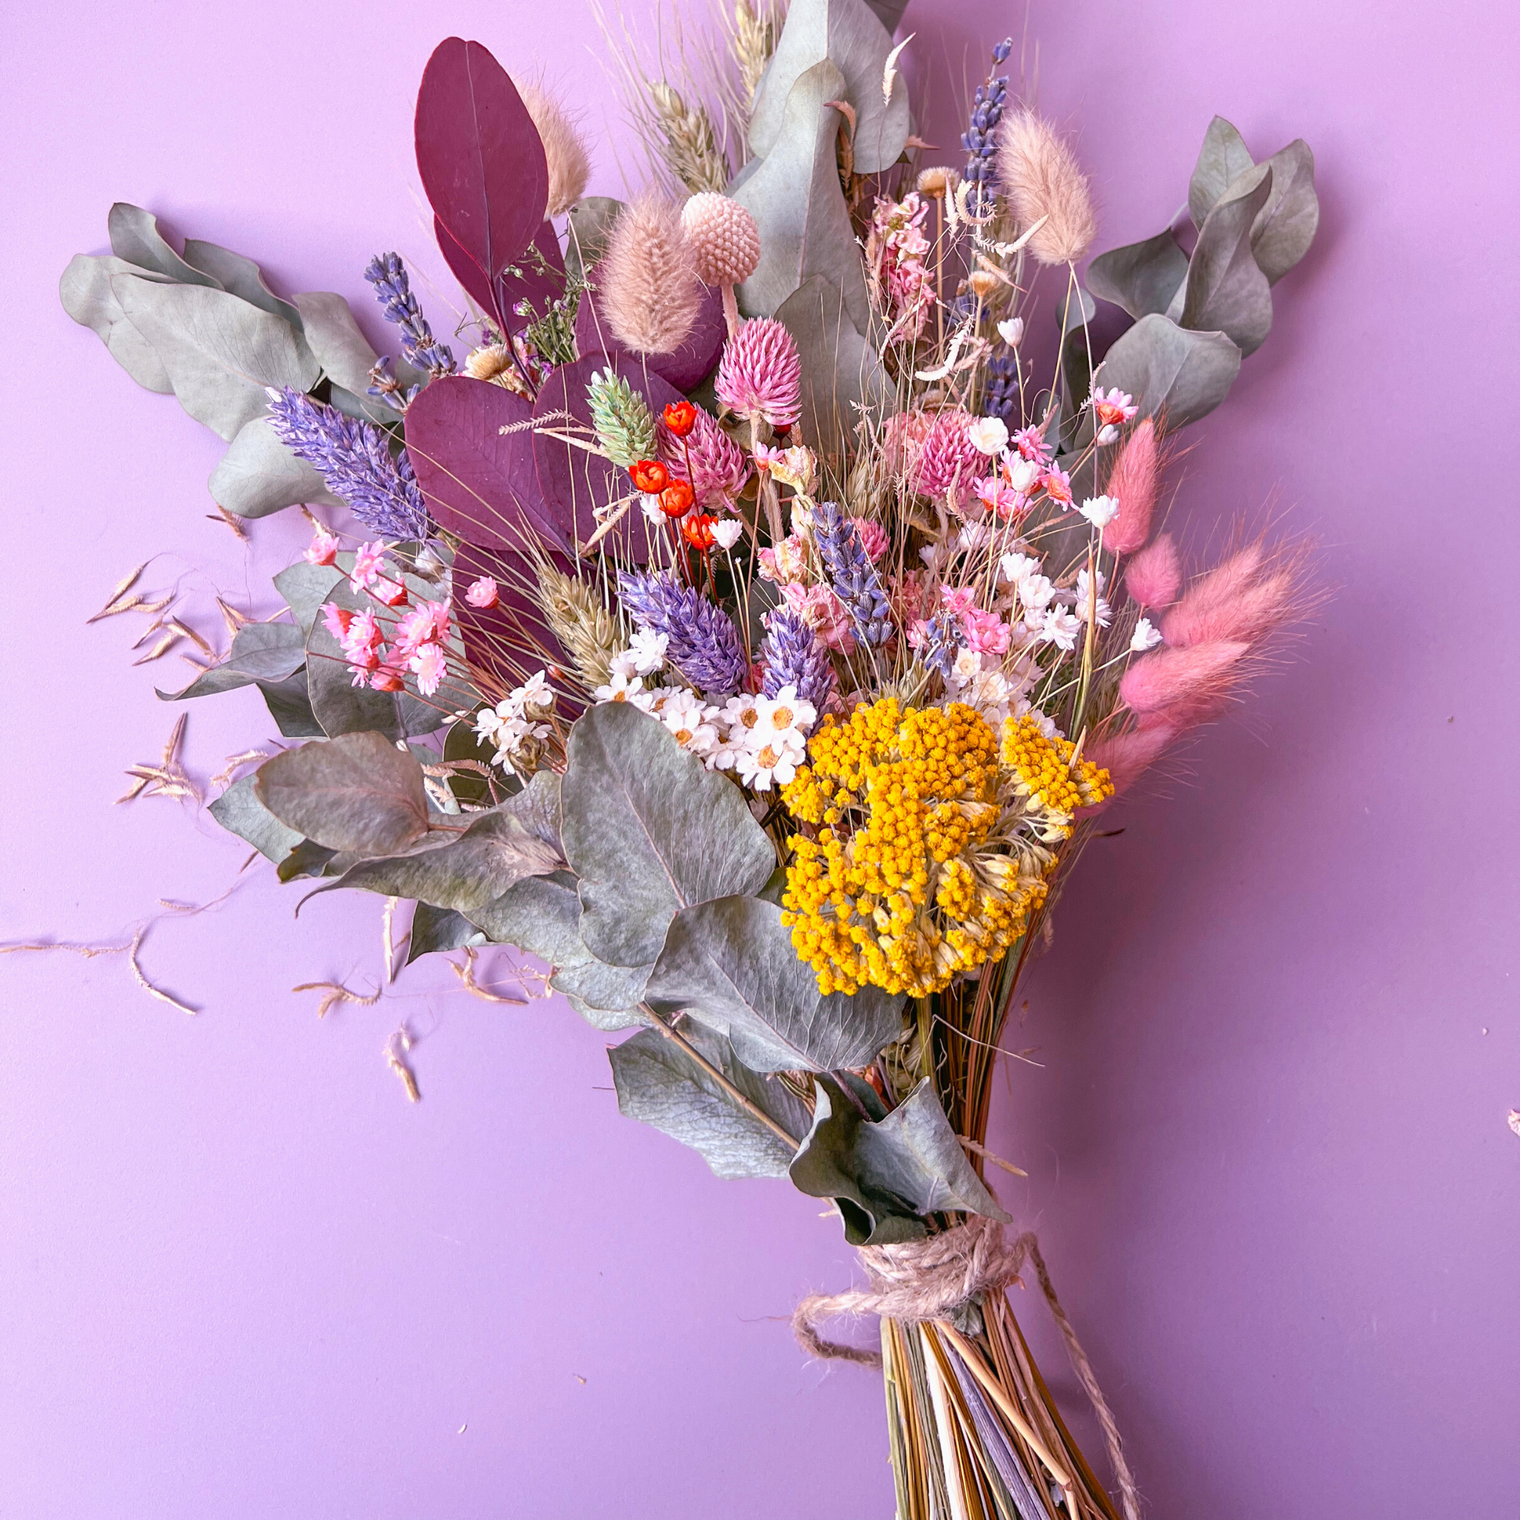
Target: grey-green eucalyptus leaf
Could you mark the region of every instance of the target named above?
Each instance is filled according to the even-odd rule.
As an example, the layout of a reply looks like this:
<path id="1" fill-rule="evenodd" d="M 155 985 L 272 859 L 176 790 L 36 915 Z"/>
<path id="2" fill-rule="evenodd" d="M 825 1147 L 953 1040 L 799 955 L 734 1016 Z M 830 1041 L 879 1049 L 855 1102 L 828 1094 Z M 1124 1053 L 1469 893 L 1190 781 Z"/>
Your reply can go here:
<path id="1" fill-rule="evenodd" d="M 101 338 L 111 355 L 141 387 L 163 394 L 172 394 L 174 389 L 167 370 L 146 338 L 126 316 L 111 286 L 113 276 L 126 275 L 152 278 L 120 258 L 79 255 L 70 261 L 60 281 L 60 300 L 69 317 L 92 330 Z"/>
<path id="2" fill-rule="evenodd" d="M 1199 230 L 1216 203 L 1234 181 L 1253 166 L 1254 161 L 1238 130 L 1222 116 L 1215 115 L 1209 126 L 1190 183 L 1188 200 L 1190 215 Z"/>
<path id="3" fill-rule="evenodd" d="M 344 578 L 342 571 L 335 566 L 314 565 L 301 559 L 273 576 L 274 586 L 286 603 L 303 635 L 309 632 L 317 618 L 320 608 Z"/>
<path id="4" fill-rule="evenodd" d="M 479 946 L 487 943 L 487 937 L 462 914 L 452 910 L 436 908 L 425 902 L 418 902 L 415 907 L 409 933 L 406 965 L 427 954 Z"/>
<path id="5" fill-rule="evenodd" d="M 839 1200 L 851 1244 L 885 1244 L 923 1234 L 922 1217 L 941 1211 L 965 1211 L 1008 1222 L 1010 1216 L 1000 1207 L 970 1165 L 929 1081 L 923 1081 L 883 1119 L 873 1123 L 831 1079 L 816 1078 L 814 1123 L 789 1170 L 793 1181 L 804 1193 Z"/>
<path id="6" fill-rule="evenodd" d="M 700 1153 L 719 1178 L 785 1177 L 793 1150 L 734 1099 L 717 1081 L 674 1042 L 655 1029 L 646 1030 L 608 1051 L 621 1113 L 648 1124 Z M 730 1082 L 789 1133 L 799 1137 L 808 1130 L 809 1118 L 804 1104 L 777 1079 L 768 1079 L 742 1066 L 719 1036 L 692 1030 L 685 1036 Z"/>
<path id="7" fill-rule="evenodd" d="M 798 75 L 785 102 L 784 131 L 754 173 L 733 191 L 733 198 L 753 213 L 760 231 L 761 255 L 755 271 L 738 289 L 738 301 L 745 314 L 771 316 L 812 275 L 820 275 L 842 292 L 846 309 L 857 331 L 868 330 L 870 314 L 861 258 L 838 175 L 835 140 L 843 116 L 830 102 L 840 98 L 845 79 L 833 62 L 825 59 Z"/>
<path id="8" fill-rule="evenodd" d="M 311 707 L 307 674 L 304 667 L 282 681 L 261 680 L 255 683 L 263 696 L 268 710 L 282 736 L 293 738 L 324 738 L 324 731 L 316 719 Z"/>
<path id="9" fill-rule="evenodd" d="M 111 287 L 123 311 L 159 355 L 185 412 L 231 441 L 246 424 L 265 411 L 265 386 L 290 386 L 304 393 L 317 379 L 318 366 L 306 346 L 284 321 L 216 288 L 159 283 L 131 275 L 116 275 Z"/>
<path id="10" fill-rule="evenodd" d="M 238 779 L 219 797 L 209 804 L 209 811 L 221 826 L 252 845 L 270 860 L 279 863 L 301 842 L 303 835 L 285 825 L 260 802 L 255 791 L 254 777 L 250 774 Z"/>
<path id="11" fill-rule="evenodd" d="M 266 415 L 256 416 L 243 425 L 208 479 L 208 489 L 214 501 L 229 512 L 245 518 L 259 518 L 292 505 L 301 504 L 340 506 L 339 500 L 329 492 L 317 470 L 291 452 L 274 432 Z"/>
<path id="12" fill-rule="evenodd" d="M 322 370 L 335 384 L 364 398 L 369 382 L 369 373 L 379 358 L 360 329 L 348 303 L 342 296 L 331 292 L 309 292 L 293 295 L 292 302 L 300 316 L 308 344 Z"/>
<path id="13" fill-rule="evenodd" d="M 206 671 L 178 693 L 157 692 L 162 700 L 184 700 L 230 691 L 261 681 L 279 682 L 292 675 L 305 663 L 306 653 L 300 629 L 286 623 L 248 623 L 239 628 L 226 659 Z"/>
<path id="14" fill-rule="evenodd" d="M 285 751 L 260 765 L 255 781 L 258 798 L 276 817 L 307 839 L 333 850 L 372 856 L 397 851 L 427 834 L 429 818 L 422 768 L 413 755 L 399 750 L 379 733 L 351 734 Z"/>
<path id="15" fill-rule="evenodd" d="M 1319 205 L 1314 183 L 1314 157 L 1307 144 L 1299 138 L 1267 160 L 1272 172 L 1272 190 L 1251 228 L 1252 251 L 1264 275 L 1273 285 L 1299 261 L 1311 246 L 1319 222 Z"/>
<path id="16" fill-rule="evenodd" d="M 1262 164 L 1239 178 L 1216 203 L 1205 221 L 1191 257 L 1179 325 L 1192 331 L 1223 332 L 1246 356 L 1255 351 L 1270 331 L 1273 313 L 1269 282 L 1256 261 L 1251 245 L 1252 226 L 1272 191 L 1272 169 Z"/>
<path id="17" fill-rule="evenodd" d="M 1164 414 L 1167 425 L 1172 431 L 1201 418 L 1221 403 L 1239 372 L 1241 352 L 1223 333 L 1186 331 L 1162 315 L 1152 314 L 1140 319 L 1110 347 L 1094 379 L 1106 388 L 1115 386 L 1134 395 L 1143 415 Z"/>
<path id="18" fill-rule="evenodd" d="M 798 80 L 826 59 L 839 71 L 840 83 L 819 99 L 846 99 L 857 112 L 853 143 L 855 172 L 867 175 L 888 170 L 903 152 L 910 129 L 907 83 L 898 76 L 889 100 L 883 100 L 885 65 L 893 44 L 890 30 L 864 0 L 792 0 L 774 54 L 753 99 L 748 135 L 751 152 L 763 159 L 785 145 L 796 124 L 788 118 L 789 98 Z"/>
<path id="19" fill-rule="evenodd" d="M 573 279 L 585 280 L 600 261 L 606 250 L 612 226 L 625 203 L 615 198 L 603 196 L 588 196 L 571 205 L 568 214 L 568 237 L 564 257 L 567 274 Z"/>
<path id="20" fill-rule="evenodd" d="M 562 792 L 564 854 L 581 881 L 581 936 L 595 957 L 622 966 L 645 966 L 657 960 L 671 919 L 683 908 L 719 897 L 759 892 L 777 863 L 771 842 L 751 814 L 739 788 L 679 745 L 662 723 L 627 703 L 605 703 L 587 710 L 571 729 Z"/>
<path id="21" fill-rule="evenodd" d="M 184 262 L 211 278 L 223 289 L 285 321 L 299 334 L 302 329 L 301 316 L 296 307 L 270 290 L 257 263 L 243 255 L 204 240 L 186 239 L 184 246 Z"/>
<path id="22" fill-rule="evenodd" d="M 798 958 L 780 908 L 755 896 L 731 896 L 685 908 L 674 917 L 644 997 L 660 1012 L 683 1010 L 729 1038 L 739 1059 L 757 1071 L 831 1069 L 864 1066 L 902 1032 L 902 997 L 869 985 L 853 995 L 820 995 L 814 970 Z"/>
<path id="23" fill-rule="evenodd" d="M 108 215 L 108 232 L 113 254 L 130 264 L 181 284 L 220 289 L 220 284 L 214 276 L 194 267 L 173 250 L 161 234 L 155 217 L 144 209 L 127 203 L 114 203 Z"/>
<path id="24" fill-rule="evenodd" d="M 1119 306 L 1136 319 L 1152 313 L 1165 313 L 1187 275 L 1189 259 L 1168 229 L 1147 240 L 1108 251 L 1093 259 L 1086 273 L 1087 286 L 1098 298 Z"/>

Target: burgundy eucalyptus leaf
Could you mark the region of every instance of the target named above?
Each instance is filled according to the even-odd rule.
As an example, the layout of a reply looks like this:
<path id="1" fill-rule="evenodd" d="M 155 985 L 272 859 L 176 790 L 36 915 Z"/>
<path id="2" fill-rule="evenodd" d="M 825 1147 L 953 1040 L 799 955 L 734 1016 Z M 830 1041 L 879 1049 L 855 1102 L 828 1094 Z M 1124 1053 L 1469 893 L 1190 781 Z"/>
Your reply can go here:
<path id="1" fill-rule="evenodd" d="M 427 64 L 419 91 L 415 123 L 416 153 L 420 176 L 434 211 L 455 244 L 493 287 L 505 268 L 523 255 L 544 219 L 548 189 L 547 161 L 539 134 L 511 79 L 483 45 L 454 37 L 441 42 Z M 487 306 L 495 313 L 500 301 L 493 299 Z M 442 247 L 453 268 L 451 249 Z"/>
<path id="2" fill-rule="evenodd" d="M 585 543 L 598 528 L 597 512 L 633 492 L 627 471 L 598 456 L 541 431 L 534 434 L 534 451 L 540 488 L 549 513 L 579 543 Z M 584 428 L 592 423 L 586 388 L 593 372 L 610 368 L 642 395 L 656 418 L 666 405 L 682 399 L 679 391 L 657 374 L 646 372 L 640 361 L 625 353 L 595 353 L 552 373 L 540 391 L 534 415 L 545 420 L 553 413 L 568 413 Z M 625 513 L 603 544 L 616 547 L 618 556 L 641 564 L 649 557 L 648 524 L 636 501 Z"/>
<path id="3" fill-rule="evenodd" d="M 430 513 L 442 527 L 473 544 L 500 551 L 522 552 L 529 540 L 546 540 L 565 551 L 571 547 L 563 527 L 546 507 L 539 489 L 531 422 L 533 406 L 521 396 L 493 383 L 456 375 L 437 379 L 417 395 L 406 413 L 405 426 L 408 453 Z M 515 426 L 522 430 L 502 435 L 501 428 Z"/>
<path id="4" fill-rule="evenodd" d="M 692 333 L 674 353 L 636 357 L 634 362 L 646 365 L 650 373 L 664 379 L 681 392 L 690 392 L 711 373 L 718 363 L 727 333 L 723 312 L 721 290 L 715 287 L 707 289 Z M 624 354 L 628 352 L 613 334 L 597 301 L 595 290 L 589 290 L 582 298 L 577 312 L 576 329 L 577 350 L 583 356 L 598 354 Z"/>
<path id="5" fill-rule="evenodd" d="M 484 314 L 499 325 L 502 319 L 497 310 L 497 293 L 485 274 L 452 236 L 439 217 L 434 216 L 435 237 L 446 262 L 461 286 Z"/>
<path id="6" fill-rule="evenodd" d="M 469 664 L 489 696 L 492 681 L 500 686 L 500 696 L 530 676 L 535 669 L 552 665 L 569 666 L 568 658 L 546 624 L 541 608 L 527 590 L 535 584 L 534 566 L 521 553 L 511 549 L 486 548 L 465 541 L 459 545 L 452 569 L 452 603 Z M 473 583 L 484 576 L 496 582 L 499 600 L 496 606 L 485 610 L 471 605 L 465 594 Z M 563 573 L 574 573 L 569 559 L 549 551 L 548 562 Z M 539 652 L 538 664 L 525 666 L 524 646 L 531 646 Z"/>

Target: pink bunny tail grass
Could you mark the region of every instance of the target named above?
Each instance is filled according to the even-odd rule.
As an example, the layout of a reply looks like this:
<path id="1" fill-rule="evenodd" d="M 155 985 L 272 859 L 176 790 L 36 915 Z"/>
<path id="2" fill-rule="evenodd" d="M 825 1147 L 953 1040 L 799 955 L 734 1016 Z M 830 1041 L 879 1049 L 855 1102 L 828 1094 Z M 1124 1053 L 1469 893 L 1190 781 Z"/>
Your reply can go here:
<path id="1" fill-rule="evenodd" d="M 1128 791 L 1144 772 L 1148 770 L 1168 747 L 1181 737 L 1182 729 L 1163 720 L 1125 732 L 1113 734 L 1096 742 L 1086 753 L 1086 758 L 1109 771 L 1116 797 Z"/>
<path id="2" fill-rule="evenodd" d="M 1096 223 L 1088 183 L 1071 148 L 1058 136 L 1049 124 L 1030 111 L 1020 109 L 1005 116 L 998 134 L 997 163 L 999 178 L 1011 201 L 1021 230 L 1045 219 L 1027 244 L 1035 258 L 1045 265 L 1064 265 L 1080 259 L 1096 235 Z"/>
<path id="3" fill-rule="evenodd" d="M 584 195 L 590 172 L 590 162 L 582 136 L 560 101 L 540 85 L 531 83 L 519 86 L 519 92 L 544 147 L 548 170 L 547 214 L 552 217 L 563 214 Z"/>
<path id="4" fill-rule="evenodd" d="M 772 318 L 756 318 L 741 323 L 725 345 L 716 378 L 716 394 L 725 407 L 742 418 L 761 418 L 775 428 L 791 427 L 801 416 L 801 362 L 796 342 L 783 324 Z"/>
<path id="5" fill-rule="evenodd" d="M 1304 586 L 1309 547 L 1301 540 L 1270 547 L 1260 540 L 1244 545 L 1214 569 L 1197 579 L 1164 617 L 1160 628 L 1169 647 L 1188 648 L 1219 641 L 1246 641 L 1255 647 L 1288 623 L 1300 618 L 1313 603 Z"/>
<path id="6" fill-rule="evenodd" d="M 1133 428 L 1122 447 L 1108 478 L 1105 493 L 1119 502 L 1118 515 L 1105 533 L 1104 547 L 1119 555 L 1128 555 L 1140 550 L 1149 538 L 1152 519 L 1159 492 L 1162 460 L 1154 418 L 1146 417 Z"/>
<path id="7" fill-rule="evenodd" d="M 1204 721 L 1221 711 L 1237 684 L 1237 668 L 1251 646 L 1243 641 L 1223 641 L 1186 648 L 1162 648 L 1134 660 L 1120 681 L 1119 692 L 1122 704 L 1143 718 L 1149 717 L 1186 727 Z"/>
<path id="8" fill-rule="evenodd" d="M 1176 601 L 1181 585 L 1182 574 L 1180 560 L 1176 546 L 1170 535 L 1161 534 L 1152 543 L 1136 552 L 1123 568 L 1124 584 L 1129 597 L 1141 607 L 1156 609 L 1168 607 Z M 1124 509 L 1121 498 L 1121 517 Z"/>
<path id="9" fill-rule="evenodd" d="M 620 343 L 637 354 L 661 354 L 673 352 L 689 337 L 695 325 L 703 297 L 691 247 L 684 236 L 679 209 L 656 195 L 644 195 L 630 204 L 615 220 L 599 275 L 601 306 L 611 330 Z"/>

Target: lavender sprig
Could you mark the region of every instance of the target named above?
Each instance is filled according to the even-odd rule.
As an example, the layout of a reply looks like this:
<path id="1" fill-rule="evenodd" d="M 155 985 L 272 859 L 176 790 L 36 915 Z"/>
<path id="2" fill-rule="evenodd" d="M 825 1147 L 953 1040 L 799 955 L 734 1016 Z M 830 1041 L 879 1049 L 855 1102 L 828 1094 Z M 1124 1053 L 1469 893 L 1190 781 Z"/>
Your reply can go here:
<path id="1" fill-rule="evenodd" d="M 846 519 L 839 504 L 825 501 L 818 504 L 813 515 L 814 537 L 833 589 L 850 612 L 858 637 L 868 645 L 879 646 L 887 643 L 893 632 L 888 598 L 875 569 L 860 543 L 854 524 Z"/>
<path id="2" fill-rule="evenodd" d="M 416 368 L 427 370 L 435 378 L 456 372 L 456 365 L 452 350 L 446 345 L 437 343 L 416 299 L 410 288 L 409 278 L 399 254 L 390 252 L 373 257 L 364 272 L 364 277 L 373 285 L 385 316 L 401 329 L 403 354 Z"/>
<path id="3" fill-rule="evenodd" d="M 923 663 L 946 680 L 951 676 L 958 653 L 966 642 L 962 619 L 952 611 L 942 610 L 928 621 L 920 653 Z"/>
<path id="4" fill-rule="evenodd" d="M 1012 428 L 1020 407 L 1019 372 L 1019 357 L 1014 351 L 994 356 L 989 362 L 986 379 L 986 388 L 981 408 L 983 415 L 999 417 Z"/>
<path id="5" fill-rule="evenodd" d="M 736 626 L 724 611 L 692 588 L 680 585 L 672 571 L 656 572 L 621 572 L 618 579 L 623 602 L 640 627 L 668 637 L 666 657 L 686 679 L 708 696 L 727 696 L 740 689 L 749 668 Z"/>
<path id="6" fill-rule="evenodd" d="M 268 388 L 270 424 L 278 437 L 292 452 L 315 468 L 333 493 L 346 501 L 357 519 L 381 537 L 397 541 L 425 539 L 428 528 L 427 510 L 405 450 L 393 460 L 389 447 L 389 434 L 379 427 L 343 414 L 288 387 L 283 390 Z"/>
<path id="7" fill-rule="evenodd" d="M 972 200 L 972 210 L 979 210 L 990 197 L 988 183 L 994 173 L 995 133 L 1005 107 L 1008 79 L 996 73 L 1011 53 L 1012 39 L 1008 38 L 993 49 L 993 67 L 985 83 L 977 86 L 967 131 L 961 137 L 962 145 L 969 155 L 963 177 L 975 185 Z"/>
<path id="8" fill-rule="evenodd" d="M 799 614 L 783 608 L 770 613 L 766 620 L 766 634 L 761 647 L 761 657 L 766 665 L 761 694 L 773 699 L 784 686 L 794 686 L 799 698 L 811 704 L 821 713 L 834 689 L 835 675 L 829 651 Z"/>

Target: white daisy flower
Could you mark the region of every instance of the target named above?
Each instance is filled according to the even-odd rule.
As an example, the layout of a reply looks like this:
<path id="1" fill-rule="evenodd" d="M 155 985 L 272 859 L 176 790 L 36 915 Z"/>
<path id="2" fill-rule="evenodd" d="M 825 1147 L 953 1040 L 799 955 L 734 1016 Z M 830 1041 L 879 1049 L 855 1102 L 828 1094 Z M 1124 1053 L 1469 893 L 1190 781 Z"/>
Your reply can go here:
<path id="1" fill-rule="evenodd" d="M 1001 417 L 985 416 L 977 419 L 967 427 L 967 438 L 976 450 L 989 456 L 995 456 L 1007 446 L 1009 436 L 1006 424 Z"/>
<path id="2" fill-rule="evenodd" d="M 1078 510 L 1093 526 L 1100 531 L 1111 523 L 1119 513 L 1119 502 L 1117 498 L 1105 495 L 1100 495 L 1083 501 Z"/>
<path id="3" fill-rule="evenodd" d="M 720 742 L 718 730 L 713 721 L 717 711 L 689 692 L 680 692 L 669 695 L 660 708 L 659 717 L 681 746 L 702 757 L 707 757 L 715 752 Z"/>
<path id="4" fill-rule="evenodd" d="M 1075 648 L 1077 637 L 1082 625 L 1081 621 L 1062 604 L 1056 604 L 1045 611 L 1041 627 L 1041 636 L 1044 641 L 1055 644 L 1059 649 L 1069 652 Z"/>
<path id="5" fill-rule="evenodd" d="M 668 635 L 641 628 L 631 638 L 627 652 L 633 661 L 637 673 L 642 676 L 651 674 L 661 669 L 665 663 L 669 640 Z"/>
<path id="6" fill-rule="evenodd" d="M 624 674 L 615 667 L 607 684 L 595 688 L 592 694 L 597 703 L 612 701 L 630 701 L 644 692 L 644 684 L 641 677 Z"/>
<path id="7" fill-rule="evenodd" d="M 715 543 L 724 550 L 731 550 L 743 532 L 743 524 L 736 518 L 721 519 L 712 525 L 711 530 Z"/>
<path id="8" fill-rule="evenodd" d="M 1162 642 L 1162 633 L 1145 616 L 1137 620 L 1129 646 L 1130 650 L 1136 652 L 1145 652 L 1155 647 Z"/>

